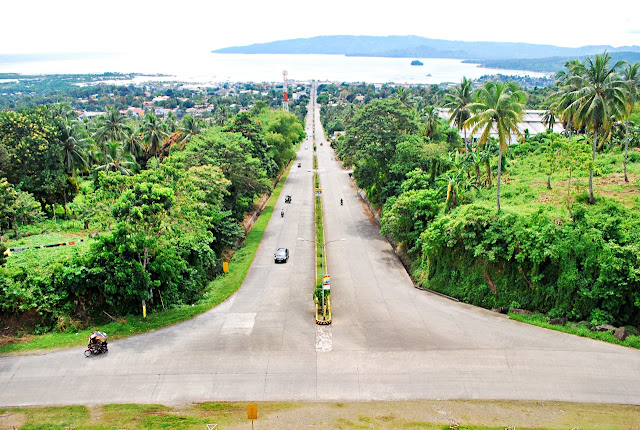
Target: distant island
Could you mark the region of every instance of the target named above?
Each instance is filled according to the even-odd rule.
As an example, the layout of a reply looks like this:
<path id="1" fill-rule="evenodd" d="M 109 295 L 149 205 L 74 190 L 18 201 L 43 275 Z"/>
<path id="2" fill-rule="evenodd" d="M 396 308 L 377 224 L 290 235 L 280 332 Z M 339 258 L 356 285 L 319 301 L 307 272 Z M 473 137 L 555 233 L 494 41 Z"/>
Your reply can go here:
<path id="1" fill-rule="evenodd" d="M 210 51 L 214 53 L 258 54 L 320 54 L 354 56 L 410 58 L 443 58 L 458 59 L 481 64 L 488 67 L 505 68 L 523 70 L 536 70 L 544 72 L 556 72 L 568 60 L 601 53 L 605 50 L 611 54 L 614 60 L 640 55 L 640 46 L 632 46 L 614 47 L 606 45 L 592 45 L 575 48 L 512 42 L 469 42 L 427 38 L 416 36 L 344 36 L 322 36 L 285 40 L 241 46 L 229 47 Z M 530 68 L 535 59 L 535 69 Z"/>
<path id="2" fill-rule="evenodd" d="M 410 64 L 413 66 L 423 66 L 423 63 L 421 61 L 417 60 L 413 60 Z"/>

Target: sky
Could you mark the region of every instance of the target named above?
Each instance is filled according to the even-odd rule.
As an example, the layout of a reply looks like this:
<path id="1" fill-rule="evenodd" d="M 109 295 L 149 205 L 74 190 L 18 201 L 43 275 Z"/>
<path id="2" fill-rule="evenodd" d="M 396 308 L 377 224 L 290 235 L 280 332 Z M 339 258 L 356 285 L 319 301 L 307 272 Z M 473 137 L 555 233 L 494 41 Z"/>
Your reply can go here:
<path id="1" fill-rule="evenodd" d="M 396 0 L 382 3 L 359 0 L 280 1 L 268 0 L 182 0 L 177 2 L 138 0 L 81 1 L 77 0 L 3 0 L 0 5 L 0 54 L 95 52 L 138 52 L 142 50 L 166 54 L 176 50 L 183 52 L 205 51 L 232 46 L 325 35 L 413 35 L 446 40 L 523 42 L 571 47 L 590 45 L 640 45 L 640 0 L 508 0 L 448 0 Z"/>

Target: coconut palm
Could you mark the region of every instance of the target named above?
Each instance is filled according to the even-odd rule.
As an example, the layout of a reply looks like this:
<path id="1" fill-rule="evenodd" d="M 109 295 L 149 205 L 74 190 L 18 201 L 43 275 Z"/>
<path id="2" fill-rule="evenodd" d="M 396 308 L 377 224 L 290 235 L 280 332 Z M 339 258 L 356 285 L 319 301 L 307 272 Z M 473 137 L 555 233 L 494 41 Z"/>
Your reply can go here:
<path id="1" fill-rule="evenodd" d="M 482 128 L 482 133 L 479 140 L 479 145 L 485 145 L 490 136 L 492 128 L 496 129 L 498 136 L 497 204 L 497 209 L 500 210 L 500 184 L 503 154 L 511 141 L 512 132 L 519 136 L 521 135 L 517 125 L 521 120 L 526 99 L 525 95 L 515 83 L 509 82 L 504 83 L 496 82 L 488 82 L 474 92 L 474 102 L 468 107 L 474 115 L 465 121 L 464 126 L 471 128 L 473 135 Z"/>
<path id="2" fill-rule="evenodd" d="M 202 125 L 202 120 L 197 119 L 190 115 L 185 115 L 182 121 L 181 125 L 178 129 L 181 133 L 181 134 L 178 140 L 177 145 L 180 150 L 184 150 L 186 143 L 194 136 L 200 134 Z"/>
<path id="3" fill-rule="evenodd" d="M 606 52 L 602 55 L 596 55 L 595 60 L 588 58 L 583 63 L 577 62 L 567 63 L 568 73 L 564 82 L 560 105 L 563 108 L 569 110 L 571 119 L 576 129 L 584 127 L 593 133 L 592 158 L 592 163 L 590 167 L 589 190 L 589 203 L 595 203 L 593 191 L 593 172 L 599 136 L 609 134 L 615 119 L 624 117 L 625 107 L 625 91 L 626 85 L 616 72 L 625 62 L 619 61 L 612 67 L 608 66 L 612 58 Z"/>
<path id="4" fill-rule="evenodd" d="M 469 80 L 465 77 L 463 77 L 461 84 L 452 88 L 450 92 L 445 95 L 445 102 L 444 107 L 449 109 L 450 117 L 449 124 L 454 124 L 460 133 L 464 129 L 464 138 L 465 150 L 468 154 L 468 146 L 466 130 L 464 126 L 465 121 L 471 117 L 471 111 L 469 110 L 469 106 L 472 102 L 473 85 L 471 80 Z"/>
<path id="5" fill-rule="evenodd" d="M 143 142 L 143 137 L 141 128 L 136 126 L 136 127 L 131 129 L 131 131 L 126 138 L 123 143 L 123 149 L 133 156 L 137 159 L 142 155 L 144 149 Z"/>
<path id="6" fill-rule="evenodd" d="M 125 151 L 121 142 L 111 141 L 105 145 L 106 152 L 102 156 L 102 163 L 94 167 L 95 171 L 118 172 L 128 176 L 133 174 L 132 169 L 135 165 L 135 159 L 126 151 Z"/>
<path id="7" fill-rule="evenodd" d="M 414 100 L 411 91 L 406 89 L 402 87 L 397 87 L 399 88 L 395 88 L 394 95 L 394 97 L 398 98 L 406 107 L 410 109 L 413 108 L 414 104 Z"/>
<path id="8" fill-rule="evenodd" d="M 97 129 L 93 137 L 96 142 L 100 145 L 102 145 L 110 141 L 117 141 L 121 142 L 125 140 L 130 131 L 126 123 L 126 117 L 113 107 L 108 107 L 106 114 L 99 118 Z"/>
<path id="9" fill-rule="evenodd" d="M 162 143 L 168 134 L 165 130 L 164 124 L 154 115 L 150 114 L 146 114 L 142 129 L 142 140 L 146 143 L 145 150 L 156 158 L 156 167 L 157 165 L 157 155 L 161 148 Z"/>
<path id="10" fill-rule="evenodd" d="M 220 104 L 216 109 L 214 115 L 216 125 L 220 126 L 224 125 L 228 118 L 229 114 L 227 106 L 224 104 Z"/>
<path id="11" fill-rule="evenodd" d="M 627 174 L 628 151 L 629 137 L 629 118 L 632 113 L 640 92 L 640 71 L 639 73 L 640 63 L 636 63 L 634 64 L 626 64 L 626 65 L 621 74 L 623 79 L 627 86 L 626 90 L 624 118 L 625 120 L 625 145 L 624 168 L 624 174 L 625 182 L 629 182 Z"/>
<path id="12" fill-rule="evenodd" d="M 63 146 L 63 151 L 64 165 L 67 172 L 70 176 L 75 176 L 78 168 L 83 168 L 87 166 L 86 151 L 86 139 L 83 135 L 82 131 L 68 116 L 64 121 L 61 127 L 59 139 Z"/>
<path id="13" fill-rule="evenodd" d="M 433 106 L 426 106 L 423 111 L 424 121 L 425 130 L 424 131 L 425 136 L 431 138 L 435 135 L 438 130 L 438 127 L 440 123 L 440 120 L 437 109 Z"/>
<path id="14" fill-rule="evenodd" d="M 547 108 L 544 112 L 542 118 L 542 123 L 547 126 L 547 130 L 552 131 L 558 119 L 557 104 L 558 103 L 554 103 L 553 97 L 550 97 Z"/>

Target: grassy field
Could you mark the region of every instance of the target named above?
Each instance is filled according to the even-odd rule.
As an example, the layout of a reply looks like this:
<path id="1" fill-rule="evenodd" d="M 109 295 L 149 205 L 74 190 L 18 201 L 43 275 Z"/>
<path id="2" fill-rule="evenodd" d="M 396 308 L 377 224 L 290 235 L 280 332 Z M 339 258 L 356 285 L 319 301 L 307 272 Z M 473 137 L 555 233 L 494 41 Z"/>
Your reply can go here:
<path id="1" fill-rule="evenodd" d="M 331 429 L 444 429 L 455 428 L 456 423 L 460 429 L 501 429 L 509 428 L 526 429 L 640 429 L 640 406 L 528 401 L 444 401 L 361 402 L 276 402 L 258 403 L 258 418 L 253 424 L 255 429 L 286 429 L 290 430 L 314 428 Z M 125 429 L 129 430 L 170 428 L 180 430 L 202 430 L 207 428 L 207 424 L 217 424 L 217 430 L 235 430 L 252 428 L 252 423 L 247 418 L 247 403 L 204 403 L 181 406 L 144 405 L 130 404 L 121 405 L 12 408 L 0 409 L 0 428 L 41 429 Z"/>
<path id="2" fill-rule="evenodd" d="M 59 348 L 84 345 L 94 329 L 106 332 L 112 340 L 149 331 L 187 320 L 220 304 L 240 288 L 257 250 L 289 171 L 287 170 L 275 188 L 265 208 L 248 235 L 242 247 L 236 251 L 229 265 L 229 274 L 218 278 L 210 282 L 201 300 L 192 306 L 187 305 L 165 311 L 148 314 L 146 320 L 139 316 L 130 316 L 96 327 L 89 327 L 83 330 L 70 330 L 61 333 L 57 332 L 36 336 L 26 336 L 13 343 L 0 346 L 0 353 L 44 349 Z M 69 259 L 74 251 L 74 246 L 34 249 L 31 256 L 26 252 L 13 254 L 11 264 L 38 264 L 34 262 L 57 258 L 64 260 L 64 256 Z M 31 246 L 55 238 L 55 240 L 76 235 L 56 232 L 51 234 L 31 236 L 20 240 L 23 246 Z M 88 250 L 88 242 L 83 242 L 80 252 Z M 13 243 L 9 247 L 15 247 Z"/>
<path id="3" fill-rule="evenodd" d="M 567 199 L 572 206 L 578 203 L 586 203 L 588 196 L 588 187 L 589 171 L 584 169 L 574 171 L 569 184 L 569 170 L 558 168 L 551 176 L 551 189 L 547 189 L 547 176 L 545 172 L 545 156 L 538 154 L 529 154 L 525 156 L 519 155 L 509 159 L 503 169 L 500 201 L 502 209 L 523 214 L 536 212 L 542 207 L 563 218 L 568 218 Z M 623 167 L 624 155 L 619 149 L 598 153 L 596 157 L 594 183 L 594 194 L 597 202 L 612 200 L 630 209 L 640 210 L 640 148 L 630 149 L 630 160 L 627 167 L 629 182 L 624 182 Z M 481 188 L 466 195 L 475 204 L 495 209 L 496 203 L 495 177 L 492 189 Z"/>

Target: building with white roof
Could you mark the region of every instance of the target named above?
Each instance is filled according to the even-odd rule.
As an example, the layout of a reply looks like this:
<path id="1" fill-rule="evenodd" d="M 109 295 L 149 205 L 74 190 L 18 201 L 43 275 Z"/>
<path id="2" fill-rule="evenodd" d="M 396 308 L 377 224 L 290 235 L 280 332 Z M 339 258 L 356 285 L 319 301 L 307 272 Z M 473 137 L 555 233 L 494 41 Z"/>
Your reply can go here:
<path id="1" fill-rule="evenodd" d="M 528 134 L 532 136 L 547 131 L 547 125 L 543 122 L 544 110 L 524 110 L 522 121 L 518 125 L 518 129 L 521 135 L 525 135 L 528 130 Z M 451 115 L 448 109 L 444 108 L 437 108 L 438 116 L 448 122 Z M 564 132 L 564 127 L 559 121 L 554 124 L 553 129 L 554 132 L 560 133 Z M 470 130 L 467 131 L 467 136 L 475 140 L 480 139 L 482 132 L 482 128 L 472 135 L 469 134 Z M 497 139 L 498 135 L 497 131 L 494 126 L 491 131 L 491 136 Z M 512 133 L 511 138 L 511 142 L 516 142 L 518 137 Z"/>

